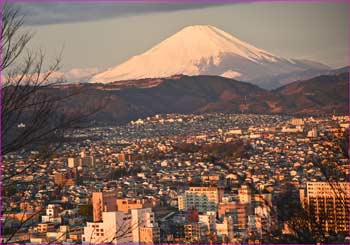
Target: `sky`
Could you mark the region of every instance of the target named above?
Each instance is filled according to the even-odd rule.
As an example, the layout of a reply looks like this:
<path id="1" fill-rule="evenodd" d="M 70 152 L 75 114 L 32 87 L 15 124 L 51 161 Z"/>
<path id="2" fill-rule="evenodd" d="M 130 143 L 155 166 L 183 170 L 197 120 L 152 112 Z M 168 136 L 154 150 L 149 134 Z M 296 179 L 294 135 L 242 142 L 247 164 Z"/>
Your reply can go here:
<path id="1" fill-rule="evenodd" d="M 99 2 L 54 2 L 38 3 L 23 2 L 17 3 L 25 17 L 25 31 L 29 30 L 35 34 L 30 44 L 29 49 L 41 49 L 45 51 L 48 59 L 52 59 L 63 50 L 62 71 L 74 74 L 94 72 L 115 66 L 131 57 L 142 53 L 183 28 L 187 26 L 200 24 L 216 26 L 242 40 L 276 55 L 288 58 L 309 59 L 320 62 L 335 68 L 348 64 L 347 54 L 348 24 L 348 2 L 292 2 L 208 3 L 191 3 Z"/>

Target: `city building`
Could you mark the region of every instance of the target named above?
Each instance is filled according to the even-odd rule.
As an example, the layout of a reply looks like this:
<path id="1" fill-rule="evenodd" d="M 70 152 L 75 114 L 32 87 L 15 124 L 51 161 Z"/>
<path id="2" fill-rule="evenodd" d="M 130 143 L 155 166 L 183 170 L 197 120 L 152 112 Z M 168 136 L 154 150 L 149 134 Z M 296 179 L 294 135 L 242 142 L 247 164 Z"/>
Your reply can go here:
<path id="1" fill-rule="evenodd" d="M 113 211 L 111 212 L 102 212 L 102 222 L 87 222 L 87 224 L 84 228 L 84 232 L 82 238 L 82 244 L 118 244 L 133 243 L 133 236 L 131 232 L 131 215 L 123 212 Z M 133 228 L 137 230 L 137 227 Z"/>
<path id="2" fill-rule="evenodd" d="M 307 182 L 306 187 L 306 196 L 302 196 L 301 199 L 306 205 L 310 213 L 316 217 L 316 223 L 312 225 L 321 225 L 322 229 L 327 232 L 333 231 L 336 232 L 348 232 L 350 227 L 349 228 L 350 220 L 349 216 L 350 204 L 349 194 L 350 192 L 350 182 Z M 301 192 L 302 195 L 304 192 Z"/>
<path id="3" fill-rule="evenodd" d="M 194 223 L 189 223 L 184 225 L 184 229 L 185 237 L 186 241 L 191 242 L 202 242 L 207 236 L 208 232 L 208 228 L 206 224 L 199 222 L 192 222 Z"/>
<path id="4" fill-rule="evenodd" d="M 152 208 L 153 205 L 151 201 L 147 199 L 143 198 L 119 198 L 117 199 L 116 200 L 116 210 L 119 211 L 127 213 L 131 210 L 133 209 L 146 208 Z"/>
<path id="5" fill-rule="evenodd" d="M 251 203 L 251 192 L 250 188 L 246 185 L 242 185 L 240 189 L 239 187 L 238 194 L 239 202 L 243 204 L 247 204 Z"/>
<path id="6" fill-rule="evenodd" d="M 95 222 L 102 221 L 102 213 L 105 212 L 112 212 L 117 210 L 116 207 L 116 193 L 114 192 L 93 192 L 92 196 L 93 212 L 93 221 Z"/>
<path id="7" fill-rule="evenodd" d="M 48 223 L 53 222 L 51 223 L 59 224 L 62 222 L 62 218 L 59 214 L 60 211 L 62 211 L 62 207 L 60 205 L 56 204 L 49 204 L 46 209 L 46 215 L 41 216 L 43 224 L 44 223 Z"/>
<path id="8" fill-rule="evenodd" d="M 219 203 L 218 208 L 218 217 L 221 218 L 226 217 L 224 216 L 229 216 L 233 218 L 233 225 L 235 230 L 238 231 L 246 229 L 247 227 L 248 219 L 247 221 L 248 211 L 248 205 L 240 203 L 232 202 L 229 202 L 225 203 Z"/>
<path id="9" fill-rule="evenodd" d="M 184 194 L 179 196 L 178 199 L 178 206 L 179 210 L 183 210 L 185 211 L 189 209 L 190 208 L 196 208 L 199 212 L 216 211 L 218 203 L 221 201 L 224 192 L 222 188 L 216 187 L 190 187 Z"/>
<path id="10" fill-rule="evenodd" d="M 64 186 L 62 185 L 68 186 L 72 186 L 76 183 L 75 182 L 73 178 L 70 173 L 62 172 L 64 173 L 56 172 L 54 176 L 54 180 L 55 184 L 59 185 L 60 186 Z"/>
<path id="11" fill-rule="evenodd" d="M 159 237 L 160 231 L 158 225 L 155 221 L 155 216 L 151 208 L 142 208 L 140 209 L 135 209 L 131 210 L 131 229 L 133 240 L 133 242 L 138 244 L 141 243 L 159 243 L 160 239 L 160 235 Z"/>
<path id="12" fill-rule="evenodd" d="M 198 215 L 198 221 L 207 225 L 208 229 L 208 231 L 215 231 L 216 227 L 215 228 L 216 220 L 216 212 L 212 211 L 208 211 L 204 214 L 202 214 Z"/>

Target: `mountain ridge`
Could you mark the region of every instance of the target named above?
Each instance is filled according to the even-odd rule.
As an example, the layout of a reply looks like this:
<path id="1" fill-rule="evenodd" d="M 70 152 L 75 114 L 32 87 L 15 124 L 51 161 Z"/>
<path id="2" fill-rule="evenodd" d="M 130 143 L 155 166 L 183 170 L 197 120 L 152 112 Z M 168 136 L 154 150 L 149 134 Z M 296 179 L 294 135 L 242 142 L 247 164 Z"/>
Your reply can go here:
<path id="1" fill-rule="evenodd" d="M 309 115 L 332 113 L 348 114 L 348 102 L 349 72 L 339 74 L 318 76 L 305 81 L 297 81 L 274 90 L 270 91 L 249 83 L 218 76 L 194 76 L 178 75 L 170 78 L 154 79 L 158 85 L 150 87 L 142 87 L 134 86 L 125 87 L 124 83 L 107 84 L 89 83 L 53 87 L 46 91 L 55 95 L 67 93 L 75 88 L 82 92 L 76 96 L 69 99 L 66 106 L 69 110 L 76 108 L 93 108 L 100 104 L 104 105 L 91 119 L 101 123 L 120 123 L 157 114 L 178 113 L 210 113 L 214 112 L 235 113 Z M 146 85 L 149 79 L 143 79 Z"/>

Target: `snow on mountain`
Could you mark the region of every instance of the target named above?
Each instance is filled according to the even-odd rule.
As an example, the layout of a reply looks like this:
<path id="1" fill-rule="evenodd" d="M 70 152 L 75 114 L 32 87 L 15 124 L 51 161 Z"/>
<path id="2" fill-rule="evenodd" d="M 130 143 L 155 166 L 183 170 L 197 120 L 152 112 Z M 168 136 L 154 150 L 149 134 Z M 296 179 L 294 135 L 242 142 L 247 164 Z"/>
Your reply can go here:
<path id="1" fill-rule="evenodd" d="M 193 75 L 215 75 L 233 78 L 248 81 L 256 79 L 262 76 L 276 75 L 309 69 L 315 65 L 320 66 L 320 64 L 312 62 L 285 59 L 253 46 L 213 26 L 205 25 L 197 25 L 186 27 L 144 53 L 133 57 L 121 64 L 107 70 L 92 77 L 90 82 L 103 83 L 118 81 L 135 79 L 168 77 L 176 74 Z"/>
<path id="2" fill-rule="evenodd" d="M 231 70 L 229 70 L 227 71 L 220 75 L 220 76 L 228 78 L 233 78 L 231 79 L 237 78 L 241 76 L 241 73 Z"/>

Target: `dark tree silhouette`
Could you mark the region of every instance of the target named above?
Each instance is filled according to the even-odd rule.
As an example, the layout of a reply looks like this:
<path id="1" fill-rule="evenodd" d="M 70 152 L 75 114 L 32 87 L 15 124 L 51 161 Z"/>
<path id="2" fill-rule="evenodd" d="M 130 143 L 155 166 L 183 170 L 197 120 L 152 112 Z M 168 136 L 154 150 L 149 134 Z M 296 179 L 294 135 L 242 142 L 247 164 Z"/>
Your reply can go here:
<path id="1" fill-rule="evenodd" d="M 63 78 L 57 75 L 62 59 L 60 54 L 51 62 L 47 62 L 44 52 L 40 50 L 36 52 L 28 50 L 28 45 L 34 34 L 23 30 L 24 19 L 20 9 L 9 3 L 2 3 L 1 8 L 2 25 L 1 30 L 1 83 L 1 157 L 8 154 L 19 153 L 24 154 L 34 149 L 40 153 L 39 159 L 45 161 L 59 148 L 64 139 L 64 133 L 77 127 L 81 127 L 88 116 L 97 111 L 100 107 L 83 109 L 85 111 L 66 110 L 66 105 L 71 98 L 83 92 L 80 88 L 70 90 L 62 95 L 49 93 L 52 87 L 58 86 L 65 82 Z M 36 161 L 29 161 L 21 171 L 14 171 L 14 173 L 6 173 L 2 178 L 1 184 L 5 194 L 16 192 L 20 196 L 19 190 L 12 188 L 16 184 L 15 177 L 25 174 L 29 171 L 34 172 L 38 167 Z M 18 230 L 16 229 L 6 236 L 5 243 L 11 240 Z M 8 211 L 4 201 L 1 212 L 2 216 Z M 29 220 L 20 220 L 19 229 L 26 224 Z M 2 220 L 3 228 L 8 220 Z M 21 200 L 25 199 L 22 192 Z"/>

